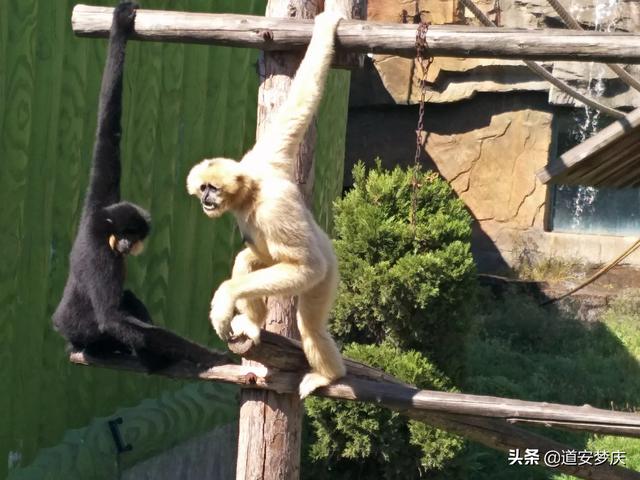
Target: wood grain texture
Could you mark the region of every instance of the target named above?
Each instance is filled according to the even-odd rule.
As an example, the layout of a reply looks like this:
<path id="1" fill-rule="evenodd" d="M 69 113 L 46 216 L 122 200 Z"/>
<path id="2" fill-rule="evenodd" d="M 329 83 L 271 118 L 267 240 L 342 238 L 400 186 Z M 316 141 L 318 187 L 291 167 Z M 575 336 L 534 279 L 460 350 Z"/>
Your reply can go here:
<path id="1" fill-rule="evenodd" d="M 621 119 L 616 121 L 585 141 L 566 152 L 536 173 L 539 180 L 543 183 L 557 183 L 579 185 L 589 185 L 603 187 L 629 187 L 640 183 L 640 153 L 637 148 L 640 141 L 640 109 L 636 109 Z"/>
<path id="2" fill-rule="evenodd" d="M 375 368 L 348 360 L 347 365 L 348 376 L 317 391 L 316 395 L 329 398 L 377 403 L 391 409 L 404 412 L 417 411 L 457 414 L 500 419 L 513 423 L 534 424 L 640 438 L 640 414 L 619 412 L 594 408 L 588 405 L 574 406 L 542 402 L 536 402 L 490 396 L 421 390 L 402 382 Z M 189 364 L 183 364 L 158 373 L 166 376 L 213 380 L 281 392 L 295 392 L 298 380 L 309 368 L 302 362 L 296 366 L 293 361 L 284 358 L 287 354 L 299 359 L 303 352 L 292 353 L 299 343 L 290 339 L 283 340 L 274 335 L 263 332 L 260 346 L 243 351 L 245 358 L 259 359 L 263 364 L 256 366 L 221 365 L 211 369 L 195 368 Z M 108 367 L 123 368 L 137 371 L 142 369 L 136 359 L 128 357 L 116 357 L 107 362 L 99 359 L 87 358 L 80 354 L 73 354 L 71 362 Z M 236 344 L 230 344 L 233 350 L 241 351 Z M 284 368 L 276 368 L 274 364 Z"/>
<path id="3" fill-rule="evenodd" d="M 418 390 L 399 381 L 389 381 L 386 374 L 371 367 L 361 368 L 354 362 L 348 362 L 348 375 L 339 381 L 313 394 L 329 398 L 369 402 L 395 410 L 411 418 L 425 422 L 499 450 L 537 448 L 540 452 L 570 450 L 574 448 L 514 426 L 518 423 L 640 437 L 640 415 L 596 409 L 589 406 L 580 407 L 523 401 L 494 397 Z M 281 392 L 296 392 L 298 383 L 304 372 L 280 370 L 272 367 L 237 365 L 224 365 L 205 370 L 195 369 L 187 364 L 166 369 L 162 374 L 177 378 L 184 376 L 206 380 L 222 381 L 252 387 L 245 392 L 257 393 L 255 388 L 275 389 Z M 247 437 L 241 447 L 252 446 L 254 455 L 278 453 L 264 447 L 286 448 L 283 436 L 273 436 L 274 431 L 265 420 L 288 422 L 282 413 L 289 405 L 285 403 L 288 395 L 279 395 L 267 402 L 259 396 L 245 396 L 245 428 L 267 428 L 266 433 L 253 437 Z M 289 367 L 293 362 L 280 357 L 292 352 L 295 341 L 263 332 L 261 345 L 254 350 L 242 339 L 232 343 L 232 347 L 250 357 L 260 358 L 266 363 L 277 357 L 276 364 Z M 640 473 L 622 467 L 606 465 L 601 467 L 560 465 L 557 470 L 580 478 L 608 480 L 613 479 L 640 479 Z M 265 472 L 296 473 L 282 467 L 280 459 L 274 458 L 252 460 L 246 453 L 237 468 L 247 478 L 264 478 Z M 71 357 L 71 362 L 110 368 L 121 368 L 139 371 L 144 369 L 135 358 L 122 357 L 109 360 L 88 358 L 79 353 Z M 282 355 L 274 357 L 273 352 L 281 348 Z"/>
<path id="4" fill-rule="evenodd" d="M 569 445 L 563 444 L 527 430 L 519 428 L 499 420 L 457 415 L 428 414 L 409 412 L 408 416 L 416 420 L 420 420 L 443 429 L 466 437 L 491 448 L 507 452 L 511 449 L 517 448 L 523 451 L 527 449 L 537 449 L 541 459 L 548 452 L 559 452 L 577 449 Z M 604 464 L 596 466 L 587 465 L 577 466 L 561 464 L 552 469 L 566 474 L 585 479 L 600 480 L 640 480 L 640 473 L 623 467 Z"/>
<path id="5" fill-rule="evenodd" d="M 261 480 L 298 479 L 300 475 L 301 445 L 303 406 L 296 389 L 283 393 L 245 389 L 241 392 L 237 465 L 236 480 Z M 258 92 L 257 125 L 257 139 L 265 133 L 276 112 L 285 101 L 293 78 L 301 60 L 300 53 L 268 52 L 260 57 L 258 66 L 261 82 Z M 314 155 L 317 132 L 314 120 L 301 143 L 294 170 L 294 177 L 307 202 L 311 202 L 313 189 Z M 267 330 L 287 337 L 300 338 L 296 325 L 296 299 L 275 297 L 268 300 Z M 311 18 L 320 10 L 317 0 L 300 0 L 292 2 L 280 0 L 272 0 L 267 3 L 266 17 L 284 17 Z M 255 362 L 243 360 L 244 364 L 254 366 Z"/>
<path id="6" fill-rule="evenodd" d="M 624 33 L 605 33 L 559 30 L 525 30 L 448 25 L 430 27 L 427 36 L 430 53 L 435 56 L 516 59 L 559 60 L 640 63 L 640 35 Z M 265 50 L 302 50 L 311 38 L 312 21 L 225 14 L 192 13 L 172 11 L 140 10 L 136 18 L 135 39 L 149 41 L 203 43 L 242 47 L 250 47 Z M 367 53 L 383 53 L 411 57 L 415 56 L 415 40 L 416 26 L 408 24 L 368 22 L 352 20 L 341 22 L 337 34 L 337 49 L 345 51 Z M 78 4 L 73 12 L 72 25 L 75 33 L 81 36 L 106 37 L 110 19 L 111 9 Z M 267 30 L 271 35 L 264 35 Z"/>

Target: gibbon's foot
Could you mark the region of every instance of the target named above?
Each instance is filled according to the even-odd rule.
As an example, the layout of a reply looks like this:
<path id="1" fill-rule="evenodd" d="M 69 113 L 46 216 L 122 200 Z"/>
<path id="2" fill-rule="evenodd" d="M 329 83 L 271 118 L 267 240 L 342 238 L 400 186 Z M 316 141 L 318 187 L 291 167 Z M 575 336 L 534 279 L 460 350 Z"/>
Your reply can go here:
<path id="1" fill-rule="evenodd" d="M 312 372 L 305 375 L 302 380 L 299 386 L 299 391 L 300 399 L 304 399 L 310 394 L 318 388 L 329 385 L 332 381 L 332 380 L 316 372 Z"/>
<path id="2" fill-rule="evenodd" d="M 233 331 L 234 336 L 246 335 L 256 346 L 260 343 L 260 327 L 253 322 L 244 314 L 240 314 L 235 316 L 231 322 L 231 327 Z"/>
<path id="3" fill-rule="evenodd" d="M 227 286 L 223 282 L 215 293 L 211 303 L 210 319 L 213 327 L 220 338 L 225 341 L 229 340 L 231 333 L 231 322 L 235 308 L 235 301 L 230 294 Z"/>
<path id="4" fill-rule="evenodd" d="M 123 2 L 117 5 L 115 9 L 114 16 L 120 29 L 128 33 L 132 32 L 133 30 L 136 13 L 136 11 L 139 7 L 138 3 L 126 1 L 128 2 Z"/>

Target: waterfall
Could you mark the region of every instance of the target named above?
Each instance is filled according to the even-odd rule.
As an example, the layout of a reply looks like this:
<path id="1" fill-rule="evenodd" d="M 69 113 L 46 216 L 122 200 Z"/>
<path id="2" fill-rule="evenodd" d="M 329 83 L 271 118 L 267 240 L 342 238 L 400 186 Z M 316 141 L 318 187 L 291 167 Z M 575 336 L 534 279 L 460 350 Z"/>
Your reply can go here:
<path id="1" fill-rule="evenodd" d="M 572 230 L 583 230 L 585 217 L 594 213 L 596 199 L 600 193 L 599 189 L 589 186 L 572 187 L 568 186 L 558 186 L 558 194 L 565 198 L 564 202 L 571 212 L 570 224 L 565 226 Z M 575 124 L 572 135 L 576 144 L 582 143 L 597 132 L 602 119 L 600 112 L 585 105 L 582 109 L 574 114 Z M 595 30 L 607 32 L 615 30 L 615 25 L 619 15 L 619 0 L 595 0 L 593 19 Z M 607 68 L 604 64 L 590 62 L 588 66 L 586 89 L 587 97 L 598 98 L 605 94 L 606 86 L 604 79 Z M 584 11 L 590 8 L 585 2 L 572 0 L 569 11 L 574 18 L 582 19 Z"/>

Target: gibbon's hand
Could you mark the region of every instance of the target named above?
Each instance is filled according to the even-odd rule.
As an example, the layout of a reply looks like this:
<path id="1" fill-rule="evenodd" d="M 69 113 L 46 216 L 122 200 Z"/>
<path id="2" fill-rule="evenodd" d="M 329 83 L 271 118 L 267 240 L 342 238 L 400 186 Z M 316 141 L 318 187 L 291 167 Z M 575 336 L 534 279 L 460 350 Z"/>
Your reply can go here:
<path id="1" fill-rule="evenodd" d="M 136 9 L 140 8 L 136 2 L 123 2 L 116 6 L 114 14 L 118 29 L 123 32 L 128 34 L 132 32 L 134 28 L 134 24 L 136 13 Z"/>
<path id="2" fill-rule="evenodd" d="M 213 327 L 220 338 L 226 342 L 231 336 L 231 322 L 234 312 L 235 304 L 235 300 L 232 296 L 226 282 L 223 282 L 215 293 L 211 303 L 210 319 Z"/>
<path id="3" fill-rule="evenodd" d="M 231 326 L 233 331 L 233 336 L 241 336 L 243 335 L 247 337 L 257 346 L 260 342 L 260 327 L 250 320 L 246 314 L 240 314 L 235 316 L 231 322 Z"/>

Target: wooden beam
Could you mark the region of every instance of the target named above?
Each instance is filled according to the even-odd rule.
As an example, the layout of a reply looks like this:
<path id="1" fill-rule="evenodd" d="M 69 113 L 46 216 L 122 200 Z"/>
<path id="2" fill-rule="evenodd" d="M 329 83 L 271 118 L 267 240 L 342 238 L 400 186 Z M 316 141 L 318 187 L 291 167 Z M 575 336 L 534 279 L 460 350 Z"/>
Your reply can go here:
<path id="1" fill-rule="evenodd" d="M 536 449 L 541 460 L 540 465 L 544 466 L 543 460 L 547 452 L 560 452 L 578 449 L 521 428 L 516 427 L 500 420 L 459 415 L 447 415 L 426 413 L 406 412 L 410 418 L 423 421 L 429 424 L 450 432 L 455 433 L 489 447 L 506 452 L 518 448 L 522 454 L 526 449 Z M 610 465 L 606 463 L 597 466 L 589 465 L 569 465 L 561 464 L 552 469 L 580 478 L 598 480 L 640 480 L 640 473 L 623 467 Z"/>
<path id="2" fill-rule="evenodd" d="M 518 59 L 589 61 L 627 63 L 640 63 L 640 35 L 625 33 L 608 33 L 557 29 L 535 30 L 472 27 L 456 25 L 430 27 L 427 36 L 430 53 L 435 56 Z M 313 20 L 304 20 L 228 14 L 194 13 L 142 9 L 137 12 L 134 39 L 138 40 L 213 44 L 269 50 L 301 50 L 309 43 Z M 410 57 L 415 57 L 416 24 L 382 23 L 351 20 L 341 22 L 337 34 L 337 46 L 339 50 L 364 53 L 384 53 Z M 106 37 L 111 23 L 112 8 L 78 5 L 73 9 L 72 22 L 73 30 L 79 36 Z"/>
<path id="3" fill-rule="evenodd" d="M 468 415 L 477 417 L 501 419 L 513 424 L 519 423 L 640 438 L 640 414 L 619 412 L 594 408 L 588 405 L 574 406 L 542 402 L 536 402 L 490 396 L 421 390 L 402 382 L 375 368 L 347 359 L 346 363 L 348 375 L 339 381 L 316 392 L 319 396 L 337 399 L 370 402 L 403 412 L 424 412 Z M 308 371 L 308 364 L 298 342 L 262 330 L 260 344 L 256 346 L 244 338 L 234 340 L 228 345 L 233 353 L 241 353 L 245 357 L 262 363 L 254 370 L 246 366 L 216 366 L 209 369 L 201 368 L 184 363 L 158 373 L 177 378 L 189 378 L 220 381 L 282 392 L 295 392 L 302 375 Z M 122 362 L 84 357 L 80 354 L 74 354 L 71 359 L 75 363 L 120 368 Z M 127 364 L 122 363 L 123 368 L 138 370 L 137 364 L 129 357 L 122 357 Z M 251 382 L 246 379 L 247 374 Z"/>
<path id="4" fill-rule="evenodd" d="M 607 106 L 583 94 L 576 89 L 570 86 L 566 83 L 553 76 L 551 72 L 547 71 L 546 68 L 530 60 L 523 60 L 523 63 L 533 72 L 550 83 L 563 92 L 582 103 L 603 113 L 614 118 L 621 118 L 625 115 L 617 110 Z M 496 27 L 495 23 L 475 4 L 473 0 L 459 0 L 465 7 L 470 10 L 479 21 L 486 27 Z"/>
<path id="5" fill-rule="evenodd" d="M 303 406 L 297 390 L 298 378 L 293 389 L 283 392 L 263 391 L 246 388 L 241 391 L 236 480 L 297 480 L 300 476 Z M 256 137 L 260 139 L 274 120 L 274 115 L 285 102 L 289 93 L 293 79 L 302 59 L 302 51 L 292 52 L 275 52 L 265 52 L 259 59 L 260 83 L 258 98 Z M 291 297 L 270 297 L 267 303 L 268 311 L 265 330 L 287 337 L 300 338 L 296 322 L 296 300 Z M 312 197 L 313 179 L 312 175 L 316 138 L 315 121 L 311 123 L 300 145 L 297 157 L 292 169 L 293 177 L 308 203 Z M 316 0 L 268 0 L 263 20 L 273 23 L 294 21 L 287 17 L 312 18 L 321 10 L 321 3 Z M 265 28 L 258 37 L 270 45 L 276 34 Z M 254 363 L 243 359 L 243 364 L 253 367 Z"/>
<path id="6" fill-rule="evenodd" d="M 419 391 L 395 379 L 389 382 L 387 373 L 347 359 L 348 375 L 338 383 L 320 390 L 313 394 L 335 399 L 365 401 L 393 409 L 409 417 L 466 437 L 492 448 L 504 451 L 514 448 L 524 449 L 531 448 L 538 449 L 542 459 L 545 452 L 575 449 L 513 425 L 525 419 L 520 414 L 523 407 L 525 415 L 529 414 L 531 405 L 540 409 L 563 411 L 565 422 L 538 420 L 529 423 L 542 426 L 594 431 L 591 421 L 597 418 L 598 426 L 615 416 L 617 424 L 628 423 L 629 430 L 623 433 L 630 436 L 640 436 L 640 415 L 624 414 L 585 407 L 578 407 L 521 401 L 501 398 L 438 392 Z M 307 365 L 302 352 L 298 352 L 296 342 L 263 331 L 259 347 L 247 347 L 251 342 L 245 339 L 236 339 L 230 345 L 233 351 L 242 351 L 250 357 L 261 357 L 266 355 L 277 364 L 288 368 L 294 366 L 298 371 L 287 371 L 260 365 L 223 365 L 205 369 L 186 362 L 171 367 L 157 374 L 174 378 L 220 381 L 247 387 L 293 393 L 297 392 L 297 387 Z M 640 480 L 640 473 L 616 466 L 603 464 L 596 467 L 588 465 L 579 466 L 561 465 L 554 469 L 579 478 L 601 480 Z M 94 358 L 76 353 L 71 355 L 71 361 L 77 364 L 119 369 L 144 373 L 145 369 L 134 356 L 113 356 L 109 358 Z M 585 423 L 572 423 L 566 415 L 568 410 L 576 412 L 582 422 L 593 412 L 603 413 L 607 418 L 597 415 Z M 472 403 L 483 406 L 479 415 L 460 413 Z M 619 430 L 605 433 L 621 434 Z M 429 400 L 424 397 L 439 394 Z M 495 406 L 494 415 L 489 412 Z M 295 364 L 296 359 L 304 362 Z M 442 398 L 450 399 L 441 403 Z"/>
<path id="7" fill-rule="evenodd" d="M 566 152 L 535 173 L 542 183 L 561 183 L 577 185 L 614 186 L 627 187 L 640 179 L 640 162 L 636 159 L 637 146 L 640 136 L 640 108 L 634 110 L 621 119 L 609 125 L 593 136 Z"/>
<path id="8" fill-rule="evenodd" d="M 553 7 L 556 12 L 569 28 L 576 30 L 584 30 L 582 26 L 577 21 L 569 12 L 559 0 L 548 0 L 548 3 Z M 621 65 L 613 64 L 608 64 L 607 67 L 613 71 L 624 82 L 629 86 L 640 92 L 640 81 L 635 78 L 626 71 Z"/>
<path id="9" fill-rule="evenodd" d="M 345 19 L 349 19 L 366 20 L 366 10 L 363 4 L 364 0 L 332 0 L 331 6 Z M 352 69 L 360 68 L 364 67 L 365 55 L 362 53 L 344 52 L 337 52 L 331 65 L 335 68 Z"/>

